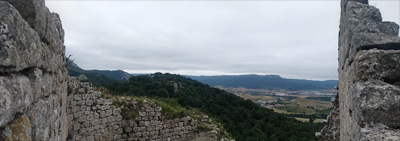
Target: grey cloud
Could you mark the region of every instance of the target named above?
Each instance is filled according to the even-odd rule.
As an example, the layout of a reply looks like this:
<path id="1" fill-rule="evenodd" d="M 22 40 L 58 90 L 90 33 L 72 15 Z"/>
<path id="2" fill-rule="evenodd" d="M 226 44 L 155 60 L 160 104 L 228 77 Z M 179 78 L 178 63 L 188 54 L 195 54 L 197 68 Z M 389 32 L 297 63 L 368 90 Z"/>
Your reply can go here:
<path id="1" fill-rule="evenodd" d="M 339 1 L 45 1 L 51 10 L 60 14 L 66 34 L 67 54 L 72 54 L 77 64 L 85 69 L 120 69 L 133 73 L 153 73 L 157 71 L 182 74 L 197 75 L 246 74 L 252 73 L 259 74 L 275 74 L 290 78 L 317 79 L 337 79 L 337 44 L 339 21 Z M 385 9 L 389 6 L 391 10 L 394 4 L 388 5 L 379 1 L 378 8 Z M 389 20 L 397 16 L 391 12 L 382 15 L 394 15 L 383 20 Z"/>

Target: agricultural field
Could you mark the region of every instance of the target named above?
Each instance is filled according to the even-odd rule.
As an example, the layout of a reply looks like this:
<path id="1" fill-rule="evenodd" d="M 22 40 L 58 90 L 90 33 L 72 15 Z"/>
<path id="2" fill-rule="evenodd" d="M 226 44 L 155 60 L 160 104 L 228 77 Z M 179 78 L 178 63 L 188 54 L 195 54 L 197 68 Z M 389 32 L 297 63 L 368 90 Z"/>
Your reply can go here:
<path id="1" fill-rule="evenodd" d="M 309 118 L 302 118 L 296 117 L 295 119 L 299 121 L 308 122 L 309 122 Z M 315 119 L 314 122 L 315 123 L 321 122 L 325 119 Z"/>
<path id="2" fill-rule="evenodd" d="M 243 98 L 244 99 L 248 99 L 252 100 L 257 99 L 268 101 L 266 100 L 273 100 L 278 98 L 279 97 L 264 95 L 258 95 L 244 94 L 240 94 L 242 95 L 237 95 Z"/>
<path id="3" fill-rule="evenodd" d="M 311 95 L 288 94 L 284 95 L 271 95 L 271 93 L 277 93 L 276 91 L 268 90 L 249 89 L 243 88 L 230 88 L 228 89 L 224 89 L 241 97 L 247 99 L 251 100 L 254 102 L 259 104 L 264 107 L 272 109 L 277 113 L 282 113 L 295 118 L 300 121 L 304 121 L 308 122 L 311 119 L 315 119 L 314 122 L 320 122 L 324 119 L 329 115 L 331 104 L 331 96 Z M 279 90 L 278 94 L 279 93 L 286 93 L 285 91 Z M 297 93 L 295 92 L 289 92 L 292 93 Z"/>

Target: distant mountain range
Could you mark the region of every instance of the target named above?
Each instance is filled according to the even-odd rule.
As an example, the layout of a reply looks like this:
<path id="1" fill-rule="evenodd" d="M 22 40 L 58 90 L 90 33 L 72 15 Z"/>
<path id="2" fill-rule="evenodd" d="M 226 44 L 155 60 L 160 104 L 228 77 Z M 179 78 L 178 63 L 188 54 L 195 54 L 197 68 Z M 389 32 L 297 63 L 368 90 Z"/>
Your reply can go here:
<path id="1" fill-rule="evenodd" d="M 282 78 L 278 75 L 259 75 L 252 74 L 248 75 L 231 75 L 209 76 L 199 76 L 181 75 L 211 86 L 236 87 L 241 87 L 255 89 L 284 89 L 293 91 L 298 90 L 318 90 L 333 89 L 333 87 L 337 85 L 338 80 L 315 81 L 311 80 L 293 79 L 288 79 Z M 150 74 L 130 74 L 124 71 L 120 70 L 84 70 L 74 63 L 72 63 L 67 67 L 69 72 L 71 76 L 77 76 L 81 74 L 86 75 L 89 80 L 95 85 L 100 85 L 104 84 L 106 85 L 110 84 L 114 82 L 120 82 L 127 81 L 131 76 L 146 75 Z"/>
<path id="2" fill-rule="evenodd" d="M 212 86 L 235 87 L 241 87 L 255 89 L 283 89 L 295 91 L 296 90 L 317 90 L 332 89 L 336 86 L 338 82 L 337 80 L 315 81 L 311 80 L 295 79 L 288 79 L 282 78 L 278 75 L 254 75 L 232 75 L 210 76 L 185 76 L 193 79 L 205 84 Z"/>

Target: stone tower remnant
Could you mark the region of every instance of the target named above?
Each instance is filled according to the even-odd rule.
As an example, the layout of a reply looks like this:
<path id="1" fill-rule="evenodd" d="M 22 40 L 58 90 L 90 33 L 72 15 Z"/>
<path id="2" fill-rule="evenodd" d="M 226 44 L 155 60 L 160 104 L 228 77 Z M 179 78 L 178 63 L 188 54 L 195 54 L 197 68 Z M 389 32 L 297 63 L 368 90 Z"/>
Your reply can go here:
<path id="1" fill-rule="evenodd" d="M 338 65 L 339 79 L 338 85 L 339 91 L 333 104 L 331 113 L 328 117 L 328 123 L 321 132 L 317 134 L 320 140 L 341 140 L 345 141 L 368 140 L 400 140 L 400 59 L 400 49 L 399 26 L 393 22 L 384 22 L 378 9 L 369 5 L 367 0 L 341 0 L 341 12 L 339 38 L 339 67 Z"/>

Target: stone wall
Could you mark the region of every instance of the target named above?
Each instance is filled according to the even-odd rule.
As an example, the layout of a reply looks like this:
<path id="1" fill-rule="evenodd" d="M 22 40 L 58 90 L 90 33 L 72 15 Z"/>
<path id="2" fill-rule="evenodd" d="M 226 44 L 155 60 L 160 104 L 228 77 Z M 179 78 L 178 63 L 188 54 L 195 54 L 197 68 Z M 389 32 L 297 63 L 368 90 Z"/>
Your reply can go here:
<path id="1" fill-rule="evenodd" d="M 70 122 L 68 139 L 77 141 L 84 140 L 90 141 L 91 140 L 107 141 L 112 140 L 145 141 L 149 140 L 160 141 L 187 141 L 192 140 L 199 141 L 208 140 L 206 141 L 218 140 L 216 131 L 201 132 L 197 130 L 197 121 L 188 115 L 181 118 L 167 119 L 162 108 L 150 102 L 146 101 L 139 102 L 139 101 L 126 97 L 115 97 L 115 100 L 101 97 L 101 93 L 93 90 L 93 89 L 85 76 L 82 75 L 78 77 L 70 77 L 68 92 L 68 109 L 67 107 L 68 118 Z M 127 111 L 120 111 L 126 107 Z"/>
<path id="2" fill-rule="evenodd" d="M 162 108 L 151 102 L 140 102 L 129 98 L 117 97 L 119 103 L 125 103 L 114 107 L 114 99 L 102 98 L 101 93 L 94 91 L 85 76 L 75 77 L 69 77 L 66 66 L 64 39 L 64 34 L 58 14 L 49 12 L 44 0 L 0 0 L 0 141 L 31 140 L 85 140 L 89 141 L 94 140 L 137 140 L 141 141 L 152 140 L 167 141 L 171 140 L 178 141 L 197 140 L 195 141 L 225 139 L 215 130 L 205 132 L 197 130 L 198 121 L 189 116 L 171 119 L 166 118 Z"/>
<path id="3" fill-rule="evenodd" d="M 400 105 L 400 48 L 399 27 L 396 23 L 390 22 L 383 22 L 379 9 L 369 5 L 367 0 L 341 0 L 341 16 L 339 38 L 339 85 L 338 102 L 335 109 L 331 112 L 330 120 L 335 122 L 330 122 L 321 132 L 321 140 L 344 140 L 348 141 L 355 140 L 400 140 Z M 338 135 L 331 133 L 340 133 Z"/>
<path id="4" fill-rule="evenodd" d="M 67 131 L 66 104 L 68 73 L 65 67 L 65 57 L 64 32 L 62 28 L 60 18 L 56 13 L 52 13 L 45 7 L 44 0 L 0 0 L 0 140 L 60 140 L 65 139 Z"/>

